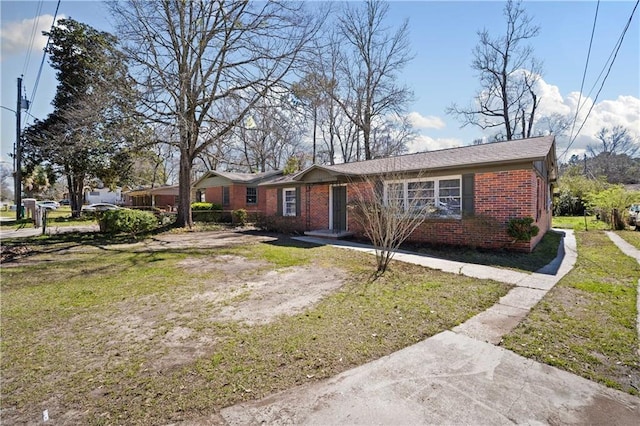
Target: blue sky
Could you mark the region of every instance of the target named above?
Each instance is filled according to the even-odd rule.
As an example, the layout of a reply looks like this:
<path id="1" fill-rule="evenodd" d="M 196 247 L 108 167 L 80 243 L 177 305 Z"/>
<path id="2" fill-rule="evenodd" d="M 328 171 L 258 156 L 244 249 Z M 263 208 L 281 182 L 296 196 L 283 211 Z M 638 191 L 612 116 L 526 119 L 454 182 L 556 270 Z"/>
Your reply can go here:
<path id="1" fill-rule="evenodd" d="M 460 128 L 460 123 L 453 117 L 445 114 L 445 109 L 454 102 L 463 106 L 468 104 L 480 86 L 470 66 L 472 50 L 477 42 L 477 31 L 485 27 L 494 35 L 502 34 L 505 25 L 502 14 L 503 2 L 483 1 L 391 1 L 388 24 L 392 27 L 408 17 L 414 59 L 399 78 L 414 90 L 416 99 L 408 110 L 421 135 L 411 147 L 415 152 L 468 144 L 474 139 L 484 136 L 480 130 L 472 127 Z M 579 94 L 597 2 L 593 1 L 525 1 L 527 12 L 541 28 L 541 34 L 532 41 L 536 56 L 543 61 L 544 70 L 538 90 L 542 97 L 541 113 L 559 112 L 574 115 Z M 51 109 L 50 105 L 56 86 L 55 74 L 46 61 L 36 92 L 33 96 L 44 43 L 39 31 L 49 28 L 56 6 L 56 1 L 22 1 L 0 0 L 0 44 L 1 106 L 16 109 L 16 80 L 23 73 L 27 98 L 34 101 L 28 113 L 42 119 Z M 582 154 L 600 127 L 623 124 L 640 136 L 640 14 L 637 10 L 603 89 L 582 131 L 567 154 Z M 587 105 L 581 112 L 582 117 L 590 105 L 602 81 L 598 79 L 635 5 L 635 1 L 601 1 L 589 66 L 581 99 L 591 93 Z M 107 12 L 101 2 L 61 0 L 58 16 L 70 17 L 104 31 L 110 31 Z M 1 120 L 0 161 L 10 161 L 9 155 L 15 141 L 15 114 L 2 108 Z M 39 25 L 31 54 L 27 56 L 35 22 Z M 568 143 L 566 139 L 558 141 L 558 155 L 563 154 Z"/>

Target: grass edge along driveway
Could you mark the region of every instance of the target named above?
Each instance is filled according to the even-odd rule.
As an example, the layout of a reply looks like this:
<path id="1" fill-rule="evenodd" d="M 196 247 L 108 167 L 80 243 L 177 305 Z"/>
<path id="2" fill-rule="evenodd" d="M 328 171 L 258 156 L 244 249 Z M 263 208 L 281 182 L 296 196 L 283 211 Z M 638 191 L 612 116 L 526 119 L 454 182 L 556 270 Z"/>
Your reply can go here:
<path id="1" fill-rule="evenodd" d="M 637 309 L 637 287 L 640 276 L 640 268 L 636 260 L 624 255 L 602 231 L 576 231 L 578 258 L 575 266 L 531 311 L 524 321 L 503 339 L 503 346 L 521 355 L 559 368 L 634 395 L 640 395 L 640 358 L 638 354 Z"/>

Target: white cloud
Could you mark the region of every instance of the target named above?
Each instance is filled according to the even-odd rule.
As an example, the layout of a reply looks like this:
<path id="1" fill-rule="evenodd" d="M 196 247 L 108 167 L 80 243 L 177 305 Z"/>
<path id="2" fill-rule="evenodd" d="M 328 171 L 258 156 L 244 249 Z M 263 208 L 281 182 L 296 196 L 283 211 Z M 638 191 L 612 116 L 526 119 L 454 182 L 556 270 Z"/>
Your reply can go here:
<path id="1" fill-rule="evenodd" d="M 410 112 L 407 117 L 412 126 L 417 129 L 441 129 L 446 126 L 445 122 L 440 118 L 436 116 L 423 116 L 417 112 Z"/>
<path id="2" fill-rule="evenodd" d="M 49 31 L 51 27 L 54 17 L 48 14 L 45 14 L 32 19 L 25 19 L 19 22 L 11 22 L 4 25 L 0 30 L 0 39 L 2 46 L 2 60 L 7 56 L 26 51 L 31 47 L 33 51 L 42 51 L 46 44 L 47 38 L 41 34 L 44 31 Z M 62 20 L 62 17 L 57 18 Z"/>
<path id="3" fill-rule="evenodd" d="M 430 151 L 449 148 L 458 147 L 465 145 L 464 141 L 454 138 L 434 138 L 420 134 L 411 142 L 407 146 L 410 153 Z"/>
<path id="4" fill-rule="evenodd" d="M 541 117 L 555 113 L 561 114 L 567 117 L 573 122 L 579 102 L 580 107 L 573 133 L 575 140 L 567 151 L 571 129 L 567 132 L 566 136 L 557 138 L 559 160 L 563 162 L 568 160 L 574 154 L 581 156 L 585 153 L 588 146 L 597 143 L 596 134 L 601 128 L 621 125 L 629 129 L 636 137 L 640 137 L 640 99 L 633 96 L 619 96 L 615 99 L 602 100 L 594 103 L 592 99 L 581 96 L 579 92 L 572 92 L 563 98 L 557 86 L 552 85 L 541 79 L 538 83 L 538 89 L 541 101 L 537 116 Z M 584 125 L 575 138 L 575 135 L 584 121 Z M 592 109 L 587 118 L 587 113 L 592 106 Z"/>

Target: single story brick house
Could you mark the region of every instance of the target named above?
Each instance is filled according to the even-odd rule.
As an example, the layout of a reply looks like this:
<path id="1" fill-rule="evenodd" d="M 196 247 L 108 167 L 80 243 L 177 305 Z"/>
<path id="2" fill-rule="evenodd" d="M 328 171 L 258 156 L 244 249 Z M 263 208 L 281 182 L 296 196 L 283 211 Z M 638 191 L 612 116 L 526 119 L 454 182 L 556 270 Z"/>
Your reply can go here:
<path id="1" fill-rule="evenodd" d="M 177 185 L 173 185 L 171 186 L 162 186 L 151 188 L 142 188 L 129 191 L 124 194 L 125 201 L 125 205 L 132 207 L 152 207 L 159 208 L 164 210 L 171 211 L 177 206 L 178 202 L 179 189 Z"/>
<path id="2" fill-rule="evenodd" d="M 278 221 L 283 228 L 309 234 L 326 234 L 337 237 L 349 234 L 363 235 L 349 211 L 359 186 L 363 185 L 367 177 L 378 176 L 383 180 L 385 199 L 389 193 L 401 194 L 407 204 L 421 191 L 421 201 L 437 206 L 446 204 L 447 208 L 435 217 L 429 216 L 414 232 L 408 240 L 415 243 L 467 246 L 496 249 L 505 248 L 521 251 L 531 251 L 551 226 L 553 186 L 558 176 L 554 136 L 533 138 L 469 146 L 335 165 L 314 165 L 293 175 L 281 176 L 259 184 L 265 191 L 262 210 L 266 216 Z M 541 232 L 529 242 L 514 242 L 507 232 L 507 225 L 510 219 L 519 219 L 531 216 Z"/>
<path id="3" fill-rule="evenodd" d="M 265 211 L 265 195 L 266 187 L 260 187 L 259 183 L 265 183 L 282 175 L 283 172 L 279 170 L 259 173 L 247 173 L 225 172 L 212 170 L 207 172 L 192 185 L 196 192 L 196 201 L 215 203 L 221 205 L 224 210 L 231 210 L 244 209 L 250 212 L 256 213 Z"/>

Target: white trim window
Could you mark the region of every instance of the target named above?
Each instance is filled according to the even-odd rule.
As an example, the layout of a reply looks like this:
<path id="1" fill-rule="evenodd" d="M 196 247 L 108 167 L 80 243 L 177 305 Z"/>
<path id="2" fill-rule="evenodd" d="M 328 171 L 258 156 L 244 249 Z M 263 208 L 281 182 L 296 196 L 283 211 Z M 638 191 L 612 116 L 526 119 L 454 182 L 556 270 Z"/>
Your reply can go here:
<path id="1" fill-rule="evenodd" d="M 296 216 L 296 188 L 284 188 L 283 191 L 283 195 L 282 199 L 283 203 L 283 207 L 282 211 L 284 216 Z"/>
<path id="2" fill-rule="evenodd" d="M 258 200 L 258 191 L 256 187 L 246 187 L 246 204 L 249 205 L 253 205 L 257 204 Z"/>
<path id="3" fill-rule="evenodd" d="M 429 216 L 461 218 L 461 196 L 462 190 L 461 186 L 462 180 L 460 175 L 426 179 L 422 178 L 389 181 L 385 182 L 384 197 L 385 205 L 396 206 L 404 211 L 411 210 L 417 213 L 423 213 Z"/>

